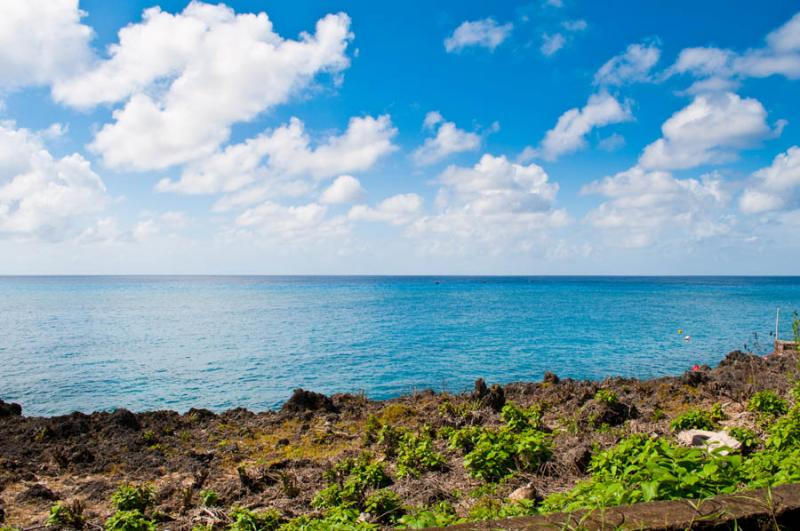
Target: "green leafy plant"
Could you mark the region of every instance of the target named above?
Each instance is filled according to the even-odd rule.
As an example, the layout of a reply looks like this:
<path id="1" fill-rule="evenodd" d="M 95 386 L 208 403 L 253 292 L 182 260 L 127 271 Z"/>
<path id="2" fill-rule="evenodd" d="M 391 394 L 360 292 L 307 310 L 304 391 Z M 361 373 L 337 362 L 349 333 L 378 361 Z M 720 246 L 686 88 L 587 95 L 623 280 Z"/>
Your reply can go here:
<path id="1" fill-rule="evenodd" d="M 710 412 L 694 409 L 685 412 L 672 420 L 670 427 L 672 431 L 679 431 L 691 429 L 713 430 L 717 428 L 717 424 L 713 419 Z"/>
<path id="2" fill-rule="evenodd" d="M 508 402 L 503 407 L 501 411 L 501 419 L 505 422 L 508 429 L 515 432 L 532 429 L 537 429 L 541 428 L 543 409 L 541 405 L 537 404 L 525 409 L 512 402 Z"/>
<path id="3" fill-rule="evenodd" d="M 370 454 L 363 454 L 357 458 L 346 459 L 335 465 L 330 471 L 326 472 L 325 477 L 328 482 L 328 486 L 319 492 L 312 501 L 312 505 L 317 508 L 325 508 L 344 507 L 362 510 L 367 491 L 371 489 L 380 489 L 389 485 L 390 480 L 380 463 L 373 463 Z"/>
<path id="4" fill-rule="evenodd" d="M 157 527 L 153 521 L 145 517 L 141 511 L 137 510 L 119 510 L 106 521 L 105 526 L 106 531 L 156 531 Z"/>
<path id="5" fill-rule="evenodd" d="M 397 450 L 397 474 L 400 478 L 408 476 L 417 477 L 424 471 L 442 469 L 446 462 L 443 456 L 433 450 L 433 439 L 428 435 L 423 435 L 417 436 L 411 433 L 405 433 L 401 438 Z"/>
<path id="6" fill-rule="evenodd" d="M 401 529 L 423 529 L 433 527 L 444 527 L 466 521 L 458 517 L 452 505 L 447 502 L 441 502 L 431 507 L 421 508 L 410 512 L 402 516 L 398 521 L 397 527 Z"/>
<path id="7" fill-rule="evenodd" d="M 378 521 L 385 524 L 390 524 L 396 522 L 403 514 L 402 502 L 396 493 L 388 489 L 382 489 L 372 493 L 366 499 L 363 506 L 364 512 L 370 514 Z"/>
<path id="8" fill-rule="evenodd" d="M 800 448 L 800 406 L 794 406 L 785 416 L 778 419 L 769 431 L 769 436 L 764 444 L 768 449 L 782 451 Z"/>
<path id="9" fill-rule="evenodd" d="M 483 432 L 483 428 L 476 426 L 470 426 L 457 430 L 453 430 L 448 437 L 448 447 L 452 450 L 460 450 L 465 453 L 472 450 Z"/>
<path id="10" fill-rule="evenodd" d="M 63 527 L 77 529 L 82 529 L 86 523 L 86 519 L 84 515 L 84 506 L 80 501 L 76 500 L 70 503 L 58 502 L 51 507 L 49 516 L 45 525 L 52 526 Z"/>
<path id="11" fill-rule="evenodd" d="M 241 507 L 234 507 L 229 515 L 232 522 L 228 528 L 231 531 L 273 531 L 278 529 L 282 521 L 281 513 L 273 509 L 257 512 Z"/>
<path id="12" fill-rule="evenodd" d="M 741 443 L 744 450 L 748 450 L 756 447 L 759 443 L 759 439 L 755 432 L 749 429 L 741 427 L 731 427 L 727 429 L 729 435 Z"/>
<path id="13" fill-rule="evenodd" d="M 552 451 L 550 438 L 545 434 L 537 430 L 527 430 L 520 433 L 515 433 L 507 429 L 496 431 L 484 430 L 475 442 L 474 447 L 464 458 L 464 465 L 470 475 L 488 482 L 497 481 L 509 475 L 516 470 L 525 471 L 533 471 L 551 456 Z"/>
<path id="14" fill-rule="evenodd" d="M 721 404 L 717 402 L 712 405 L 710 412 L 709 417 L 713 422 L 717 423 L 721 421 L 726 420 L 727 416 L 724 412 Z"/>
<path id="15" fill-rule="evenodd" d="M 112 503 L 118 511 L 130 511 L 137 510 L 144 513 L 154 504 L 154 493 L 152 487 L 148 485 L 141 485 L 121 484 L 111 498 Z"/>
<path id="16" fill-rule="evenodd" d="M 785 415 L 788 410 L 788 406 L 785 400 L 779 397 L 774 391 L 768 390 L 762 390 L 753 395 L 748 402 L 747 409 L 750 411 L 776 416 Z"/>
<path id="17" fill-rule="evenodd" d="M 203 506 L 208 507 L 214 507 L 220 505 L 220 499 L 218 495 L 215 491 L 210 489 L 200 491 L 200 496 Z"/>
<path id="18" fill-rule="evenodd" d="M 603 403 L 610 406 L 618 403 L 619 401 L 618 395 L 614 392 L 610 390 L 604 389 L 599 389 L 594 396 L 594 400 L 598 402 Z"/>

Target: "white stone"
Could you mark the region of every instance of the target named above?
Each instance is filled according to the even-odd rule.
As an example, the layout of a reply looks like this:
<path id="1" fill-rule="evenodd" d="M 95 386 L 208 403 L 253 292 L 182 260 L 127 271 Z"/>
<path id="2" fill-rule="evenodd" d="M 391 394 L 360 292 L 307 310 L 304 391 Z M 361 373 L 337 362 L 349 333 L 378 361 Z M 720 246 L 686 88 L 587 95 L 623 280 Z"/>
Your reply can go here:
<path id="1" fill-rule="evenodd" d="M 726 447 L 732 450 L 739 450 L 741 447 L 741 443 L 726 433 L 721 431 L 715 432 L 695 429 L 679 432 L 676 437 L 680 444 L 697 448 L 705 448 L 712 449 L 720 447 Z M 723 455 L 727 453 L 726 451 L 721 451 Z"/>

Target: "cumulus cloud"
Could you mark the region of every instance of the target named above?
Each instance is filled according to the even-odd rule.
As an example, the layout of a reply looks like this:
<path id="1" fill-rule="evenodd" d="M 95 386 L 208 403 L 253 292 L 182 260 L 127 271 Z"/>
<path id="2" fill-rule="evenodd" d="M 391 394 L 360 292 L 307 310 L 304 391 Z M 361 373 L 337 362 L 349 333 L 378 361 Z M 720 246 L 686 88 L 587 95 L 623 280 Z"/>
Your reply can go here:
<path id="1" fill-rule="evenodd" d="M 364 195 L 364 191 L 358 179 L 349 175 L 343 175 L 336 178 L 332 184 L 324 191 L 320 198 L 320 202 L 324 204 L 336 204 L 351 203 L 359 199 Z"/>
<path id="2" fill-rule="evenodd" d="M 622 85 L 626 83 L 645 81 L 649 79 L 650 72 L 660 58 L 660 50 L 656 44 L 631 44 L 626 48 L 625 52 L 610 59 L 596 73 L 594 79 L 595 85 Z"/>
<path id="3" fill-rule="evenodd" d="M 582 19 L 577 19 L 575 20 L 570 20 L 562 22 L 562 27 L 568 31 L 575 32 L 583 31 L 587 29 L 588 25 L 586 21 Z"/>
<path id="4" fill-rule="evenodd" d="M 586 146 L 585 136 L 593 129 L 611 124 L 632 120 L 632 116 L 628 102 L 622 103 L 606 92 L 591 95 L 584 108 L 574 108 L 567 111 L 560 116 L 554 128 L 547 132 L 538 149 L 526 148 L 522 155 L 523 159 L 538 156 L 546 160 L 554 160 L 564 154 L 576 151 Z"/>
<path id="5" fill-rule="evenodd" d="M 792 205 L 798 189 L 800 189 L 800 147 L 794 145 L 784 153 L 777 155 L 770 166 L 761 169 L 755 172 L 751 184 L 744 190 L 739 202 L 740 209 L 747 213 L 758 213 L 783 209 Z"/>
<path id="6" fill-rule="evenodd" d="M 3 2 L 0 23 L 0 88 L 13 89 L 33 85 L 46 85 L 76 74 L 88 64 L 92 56 L 89 44 L 93 35 L 92 29 L 80 22 L 85 14 L 79 9 L 78 0 L 33 0 L 15 1 Z"/>
<path id="7" fill-rule="evenodd" d="M 246 210 L 236 217 L 234 223 L 237 233 L 257 236 L 267 241 L 280 242 L 293 246 L 326 240 L 344 235 L 348 232 L 344 217 L 339 216 L 331 219 L 326 218 L 327 207 L 314 202 L 302 205 L 288 206 L 271 201 L 266 201 L 256 206 Z"/>
<path id="8" fill-rule="evenodd" d="M 449 53 L 459 52 L 468 47 L 483 47 L 493 51 L 509 37 L 513 28 L 513 24 L 509 23 L 499 25 L 492 17 L 475 21 L 466 21 L 459 25 L 453 33 L 445 39 L 444 44 L 446 51 Z"/>
<path id="9" fill-rule="evenodd" d="M 314 145 L 301 120 L 293 117 L 289 123 L 240 143 L 228 146 L 223 150 L 188 166 L 177 181 L 161 180 L 156 188 L 160 191 L 174 191 L 193 194 L 205 194 L 237 191 L 254 182 L 284 180 L 291 177 L 308 178 L 317 180 L 368 169 L 374 165 L 378 159 L 396 149 L 391 142 L 397 131 L 392 125 L 389 116 L 384 115 L 376 118 L 368 116 L 351 118 L 346 131 L 340 135 L 331 135 Z"/>
<path id="10" fill-rule="evenodd" d="M 262 112 L 287 101 L 310 83 L 321 72 L 338 73 L 350 65 L 345 50 L 352 37 L 349 17 L 344 14 L 328 15 L 318 21 L 314 34 L 302 33 L 297 40 L 285 39 L 276 33 L 267 14 L 238 14 L 223 4 L 214 5 L 193 1 L 179 14 L 170 14 L 157 7 L 145 10 L 142 21 L 120 29 L 118 42 L 109 47 L 107 59 L 99 60 L 85 73 L 55 82 L 52 93 L 58 101 L 80 108 L 88 108 L 98 104 L 124 102 L 113 114 L 113 121 L 100 129 L 90 147 L 110 166 L 137 170 L 160 169 L 210 155 L 226 140 L 234 123 L 251 120 Z"/>
<path id="11" fill-rule="evenodd" d="M 566 40 L 563 35 L 559 33 L 551 34 L 546 33 L 542 35 L 542 45 L 539 47 L 542 54 L 549 57 L 553 55 L 563 48 L 566 43 Z"/>
<path id="12" fill-rule="evenodd" d="M 478 163 L 472 167 L 450 166 L 437 178 L 440 185 L 436 201 L 437 212 L 420 218 L 410 228 L 410 234 L 423 242 L 426 247 L 437 252 L 457 252 L 476 245 L 495 250 L 525 243 L 537 238 L 544 229 L 559 227 L 568 223 L 569 218 L 564 210 L 553 208 L 558 189 L 558 184 L 550 182 L 547 173 L 537 164 L 525 165 L 511 162 L 506 157 L 484 154 Z"/>
<path id="13" fill-rule="evenodd" d="M 435 163 L 453 154 L 478 149 L 481 143 L 481 137 L 477 134 L 459 129 L 454 122 L 444 122 L 441 114 L 436 111 L 432 111 L 427 114 L 424 121 L 424 126 L 429 129 L 438 128 L 434 137 L 427 138 L 423 144 L 412 153 L 412 158 L 417 165 L 427 165 Z"/>
<path id="14" fill-rule="evenodd" d="M 742 98 L 733 93 L 703 94 L 696 96 L 688 106 L 674 114 L 662 126 L 662 137 L 646 147 L 638 162 L 644 169 L 684 169 L 706 164 L 718 164 L 735 159 L 738 150 L 752 146 L 763 139 L 779 134 L 784 125 L 780 121 L 774 131 L 766 124 L 767 112 L 759 101 L 751 98 Z"/>
<path id="15" fill-rule="evenodd" d="M 682 50 L 673 66 L 667 71 L 666 75 L 683 74 L 690 74 L 701 79 L 691 90 L 696 93 L 702 91 L 712 91 L 727 80 L 727 86 L 721 90 L 727 90 L 731 83 L 730 78 L 765 77 L 779 74 L 793 80 L 800 78 L 800 13 L 797 13 L 787 22 L 767 35 L 764 46 L 747 50 L 740 53 L 731 50 L 712 47 L 693 47 Z"/>
<path id="16" fill-rule="evenodd" d="M 713 173 L 701 179 L 678 179 L 664 171 L 650 171 L 637 166 L 628 170 L 585 185 L 581 193 L 601 195 L 608 199 L 587 214 L 585 221 L 597 228 L 610 233 L 619 245 L 627 247 L 642 247 L 670 240 L 688 238 L 695 241 L 726 233 L 730 230 L 729 223 L 724 219 L 723 209 L 730 199 L 724 190 L 722 179 Z"/>
<path id="17" fill-rule="evenodd" d="M 95 221 L 93 216 L 101 212 L 109 200 L 105 187 L 101 179 L 91 168 L 90 163 L 78 153 L 59 158 L 52 155 L 45 147 L 40 136 L 26 129 L 18 129 L 13 122 L 0 122 L 0 236 L 58 241 L 76 236 Z"/>
<path id="18" fill-rule="evenodd" d="M 420 216 L 423 200 L 418 194 L 410 193 L 392 196 L 382 201 L 373 207 L 366 205 L 357 205 L 351 208 L 347 216 L 349 220 L 358 221 L 380 222 L 395 225 L 404 225 L 410 223 Z"/>

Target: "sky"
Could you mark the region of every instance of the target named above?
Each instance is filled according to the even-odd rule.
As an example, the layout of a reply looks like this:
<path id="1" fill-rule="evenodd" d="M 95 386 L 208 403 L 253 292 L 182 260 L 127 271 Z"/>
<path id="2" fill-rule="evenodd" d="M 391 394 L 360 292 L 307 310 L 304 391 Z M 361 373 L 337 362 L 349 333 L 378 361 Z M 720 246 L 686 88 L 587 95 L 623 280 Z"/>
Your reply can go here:
<path id="1" fill-rule="evenodd" d="M 538 0 L 531 2 L 421 2 L 229 0 L 219 4 L 194 1 L 0 0 L 0 274 L 449 274 L 786 275 L 800 272 L 800 2 Z"/>

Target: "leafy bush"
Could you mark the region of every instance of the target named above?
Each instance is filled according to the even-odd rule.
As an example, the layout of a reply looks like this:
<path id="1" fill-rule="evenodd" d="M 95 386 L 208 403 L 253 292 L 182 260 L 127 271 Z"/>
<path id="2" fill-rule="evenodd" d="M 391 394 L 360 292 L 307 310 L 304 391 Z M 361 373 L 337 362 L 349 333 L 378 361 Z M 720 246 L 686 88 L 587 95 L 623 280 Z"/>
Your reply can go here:
<path id="1" fill-rule="evenodd" d="M 427 508 L 422 508 L 404 515 L 398 521 L 398 528 L 403 529 L 423 529 L 433 527 L 443 527 L 464 522 L 464 519 L 459 518 L 451 504 L 445 502 L 441 502 L 434 506 Z"/>
<path id="2" fill-rule="evenodd" d="M 604 389 L 599 389 L 594 396 L 594 400 L 598 402 L 603 403 L 607 405 L 613 405 L 618 403 L 619 401 L 618 395 L 614 392 L 610 390 Z"/>
<path id="3" fill-rule="evenodd" d="M 200 496 L 203 506 L 208 507 L 214 507 L 219 505 L 220 499 L 218 495 L 215 491 L 210 489 L 200 491 Z"/>
<path id="4" fill-rule="evenodd" d="M 748 486 L 752 488 L 759 488 L 800 482 L 800 448 L 789 451 L 765 451 L 754 454 L 744 465 Z"/>
<path id="5" fill-rule="evenodd" d="M 362 509 L 366 492 L 370 489 L 379 489 L 389 485 L 390 480 L 380 463 L 372 463 L 370 454 L 363 454 L 355 459 L 344 459 L 324 475 L 329 485 L 318 493 L 312 501 L 312 505 L 317 508 L 329 508 L 340 507 Z"/>
<path id="6" fill-rule="evenodd" d="M 404 477 L 408 476 L 417 477 L 424 471 L 441 469 L 445 464 L 445 459 L 438 453 L 433 450 L 433 442 L 431 437 L 426 435 L 418 436 L 411 433 L 405 433 L 400 440 L 397 451 L 397 476 Z"/>
<path id="7" fill-rule="evenodd" d="M 152 489 L 149 485 L 140 485 L 136 486 L 128 484 L 121 484 L 111 498 L 112 503 L 118 511 L 133 511 L 137 510 L 144 513 L 154 504 L 154 493 Z"/>
<path id="8" fill-rule="evenodd" d="M 800 448 L 800 406 L 795 406 L 783 417 L 777 420 L 771 428 L 765 444 L 768 449 L 776 450 L 780 451 Z"/>
<path id="9" fill-rule="evenodd" d="M 711 408 L 709 417 L 712 421 L 716 423 L 725 420 L 727 417 L 725 413 L 723 412 L 721 404 L 717 402 L 713 404 Z"/>
<path id="10" fill-rule="evenodd" d="M 485 498 L 478 501 L 471 509 L 469 513 L 470 520 L 496 520 L 506 518 L 535 514 L 537 512 L 533 500 L 508 501 L 504 502 L 494 499 Z"/>
<path id="11" fill-rule="evenodd" d="M 382 426 L 379 420 L 374 414 L 370 414 L 367 419 L 364 431 L 363 440 L 364 444 L 369 445 L 376 442 L 377 438 Z"/>
<path id="12" fill-rule="evenodd" d="M 694 409 L 685 412 L 672 420 L 670 427 L 672 431 L 679 431 L 691 429 L 712 430 L 717 429 L 717 424 L 712 417 L 710 412 Z"/>
<path id="13" fill-rule="evenodd" d="M 86 523 L 86 519 L 84 515 L 84 505 L 79 501 L 75 501 L 71 503 L 58 502 L 51 507 L 49 516 L 46 523 L 47 526 L 51 526 L 64 527 L 76 529 L 82 529 Z"/>
<path id="14" fill-rule="evenodd" d="M 464 456 L 464 465 L 470 475 L 488 482 L 493 482 L 501 479 L 511 474 L 514 470 L 527 471 L 532 471 L 549 458 L 552 452 L 550 438 L 542 432 L 530 429 L 517 434 L 506 428 L 496 432 L 485 429 L 475 443 L 473 449 Z"/>
<path id="15" fill-rule="evenodd" d="M 119 510 L 107 520 L 105 524 L 106 531 L 157 531 L 157 526 L 153 521 L 146 518 L 140 510 Z"/>
<path id="16" fill-rule="evenodd" d="M 643 435 L 634 435 L 620 442 L 617 446 L 593 456 L 590 467 L 592 474 L 591 479 L 583 481 L 570 491 L 549 496 L 542 505 L 545 511 L 556 511 L 603 507 L 647 501 L 692 498 L 697 499 L 721 493 L 734 492 L 746 476 L 742 468 L 742 457 L 734 454 L 724 455 L 718 450 L 709 453 L 698 449 L 676 446 L 663 439 L 652 439 Z"/>
<path id="17" fill-rule="evenodd" d="M 383 425 L 380 429 L 378 433 L 377 443 L 380 445 L 384 453 L 388 457 L 394 457 L 404 432 L 390 425 Z"/>
<path id="18" fill-rule="evenodd" d="M 281 524 L 282 517 L 278 511 L 270 510 L 255 512 L 245 508 L 238 507 L 234 507 L 229 516 L 232 522 L 228 529 L 231 531 L 273 531 L 278 529 Z"/>
<path id="19" fill-rule="evenodd" d="M 541 424 L 543 412 L 543 408 L 537 403 L 529 408 L 524 409 L 512 402 L 508 402 L 501 410 L 501 417 L 510 431 L 518 432 L 530 429 L 537 429 L 541 428 Z"/>
<path id="20" fill-rule="evenodd" d="M 774 391 L 768 390 L 764 390 L 756 393 L 748 400 L 747 409 L 750 411 L 777 416 L 786 414 L 788 410 L 788 406 L 786 402 L 777 395 Z"/>
<path id="21" fill-rule="evenodd" d="M 471 451 L 474 447 L 484 430 L 483 428 L 476 426 L 470 426 L 457 430 L 453 430 L 448 437 L 448 447 L 452 450 L 460 450 L 465 453 Z"/>
<path id="22" fill-rule="evenodd" d="M 729 435 L 741 443 L 744 450 L 752 449 L 758 445 L 759 439 L 755 432 L 749 429 L 741 427 L 733 427 L 726 429 Z"/>
<path id="23" fill-rule="evenodd" d="M 363 508 L 365 512 L 373 516 L 376 520 L 386 524 L 394 523 L 403 514 L 402 503 L 398 495 L 394 492 L 388 489 L 381 489 L 373 493 L 365 500 Z"/>

